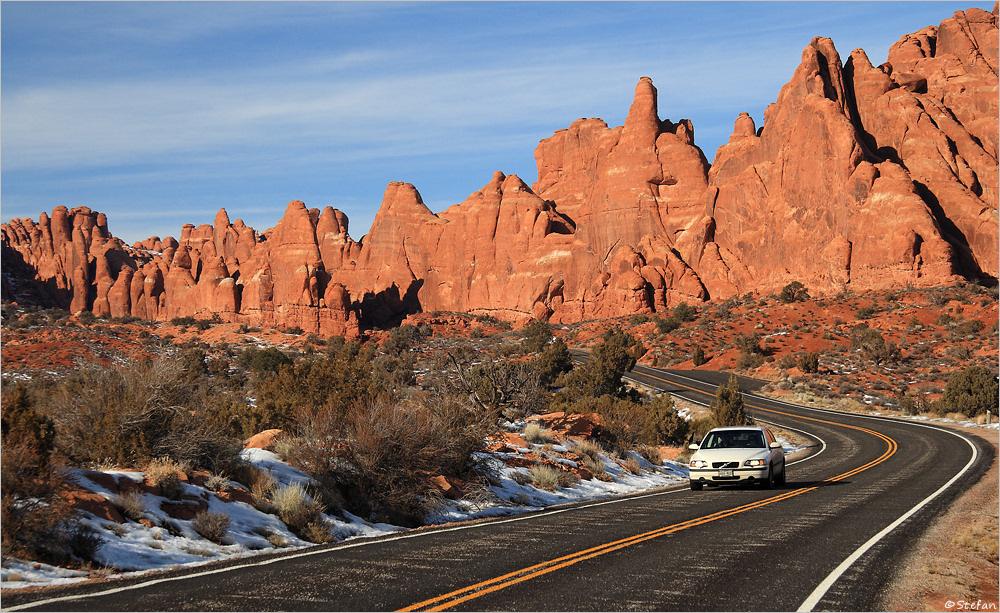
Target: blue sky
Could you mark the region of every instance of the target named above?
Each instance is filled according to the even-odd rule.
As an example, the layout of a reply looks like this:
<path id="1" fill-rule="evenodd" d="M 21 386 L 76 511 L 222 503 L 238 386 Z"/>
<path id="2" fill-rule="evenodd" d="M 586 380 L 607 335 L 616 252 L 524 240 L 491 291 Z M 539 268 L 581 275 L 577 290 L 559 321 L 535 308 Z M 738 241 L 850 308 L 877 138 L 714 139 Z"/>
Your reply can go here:
<path id="1" fill-rule="evenodd" d="M 613 126 L 623 123 L 638 77 L 650 76 L 658 89 L 660 118 L 692 118 L 697 143 L 710 159 L 728 136 L 738 112 L 748 111 L 760 126 L 764 110 L 792 74 L 812 36 L 831 36 L 843 58 L 860 46 L 877 66 L 897 39 L 970 6 L 992 10 L 992 2 L 513 3 L 69 2 L 4 2 L 0 5 L 2 94 L 0 114 L 0 217 L 34 217 L 59 205 L 85 205 L 108 214 L 111 231 L 130 243 L 152 235 L 179 235 L 182 223 L 211 223 L 220 207 L 261 231 L 276 224 L 289 200 L 298 199 L 313 207 L 335 206 L 348 214 L 355 239 L 367 232 L 388 181 L 411 181 L 435 213 L 463 199 L 489 181 L 494 170 L 517 174 L 530 184 L 537 178 L 533 152 L 538 142 L 580 117 L 600 117 Z"/>

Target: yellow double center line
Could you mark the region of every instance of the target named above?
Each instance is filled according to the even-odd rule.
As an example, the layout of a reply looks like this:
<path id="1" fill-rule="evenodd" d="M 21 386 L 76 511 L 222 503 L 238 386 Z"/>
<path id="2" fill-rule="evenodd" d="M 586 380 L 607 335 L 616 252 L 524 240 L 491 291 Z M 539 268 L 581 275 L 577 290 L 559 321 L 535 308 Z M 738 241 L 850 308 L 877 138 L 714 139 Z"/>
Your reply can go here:
<path id="1" fill-rule="evenodd" d="M 725 510 L 607 543 L 530 566 L 411 605 L 398 611 L 440 611 L 578 563 L 656 538 L 753 510 L 798 496 L 850 477 L 882 463 L 896 452 L 898 445 L 892 438 L 870 429 L 792 414 L 748 404 L 751 408 L 781 415 L 857 430 L 880 438 L 887 444 L 887 448 L 881 456 L 863 465 L 836 476 L 828 478 L 812 486 L 791 491 L 766 499 Z M 652 375 L 645 375 L 704 394 L 708 393 L 685 385 L 667 381 Z"/>

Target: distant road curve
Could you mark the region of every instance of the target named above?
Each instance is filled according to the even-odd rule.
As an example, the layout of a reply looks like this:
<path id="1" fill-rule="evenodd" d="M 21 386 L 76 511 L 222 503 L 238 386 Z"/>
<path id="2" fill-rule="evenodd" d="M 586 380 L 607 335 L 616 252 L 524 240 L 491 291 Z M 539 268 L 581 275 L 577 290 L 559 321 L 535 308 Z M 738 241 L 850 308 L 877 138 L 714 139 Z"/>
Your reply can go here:
<path id="1" fill-rule="evenodd" d="M 622 610 L 634 609 L 696 611 L 790 610 L 874 610 L 908 546 L 957 495 L 977 480 L 990 464 L 994 450 L 982 440 L 925 424 L 838 413 L 774 401 L 751 394 L 762 382 L 740 378 L 748 406 L 763 420 L 796 430 L 815 440 L 804 460 L 789 466 L 787 487 L 771 490 L 724 488 L 693 492 L 685 486 L 618 499 L 584 503 L 498 520 L 408 532 L 387 538 L 349 542 L 251 561 L 243 560 L 138 579 L 56 588 L 37 594 L 4 594 L 4 610 Z M 728 374 L 699 371 L 672 371 L 637 366 L 628 377 L 695 402 L 708 403 Z"/>

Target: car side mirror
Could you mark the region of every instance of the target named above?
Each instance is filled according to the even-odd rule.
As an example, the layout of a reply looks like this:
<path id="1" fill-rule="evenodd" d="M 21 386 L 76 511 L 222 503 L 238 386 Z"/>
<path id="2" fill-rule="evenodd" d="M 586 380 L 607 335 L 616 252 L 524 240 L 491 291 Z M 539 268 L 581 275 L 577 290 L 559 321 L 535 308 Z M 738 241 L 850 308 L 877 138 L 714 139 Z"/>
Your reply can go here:
<path id="1" fill-rule="evenodd" d="M 701 447 L 697 444 L 693 444 L 693 443 L 689 445 L 688 449 L 692 451 L 696 451 Z"/>
<path id="2" fill-rule="evenodd" d="M 772 449 L 777 449 L 782 447 L 781 443 L 776 441 L 775 442 L 771 442 L 769 446 Z"/>

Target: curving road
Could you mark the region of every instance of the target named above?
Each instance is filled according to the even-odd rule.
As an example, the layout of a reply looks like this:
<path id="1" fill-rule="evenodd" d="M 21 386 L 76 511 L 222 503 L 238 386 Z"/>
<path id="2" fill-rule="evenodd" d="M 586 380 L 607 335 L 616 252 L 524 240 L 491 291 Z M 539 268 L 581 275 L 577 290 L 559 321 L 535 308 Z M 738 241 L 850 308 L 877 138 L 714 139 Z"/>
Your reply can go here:
<path id="1" fill-rule="evenodd" d="M 323 547 L 249 563 L 237 562 L 142 579 L 52 589 L 40 594 L 4 594 L 4 609 L 61 610 L 628 610 L 738 611 L 749 610 L 875 610 L 907 547 L 954 498 L 983 474 L 992 459 L 993 449 L 983 441 L 924 424 L 829 412 L 765 399 L 748 393 L 746 400 L 756 418 L 801 432 L 813 442 L 802 459 L 788 465 L 788 485 L 774 490 L 724 488 L 693 492 L 685 486 L 626 498 L 573 505 L 519 517 L 411 532 L 392 537 Z M 637 366 L 630 378 L 696 402 L 708 403 L 727 373 L 668 371 Z M 740 379 L 746 393 L 759 388 L 760 382 Z"/>

